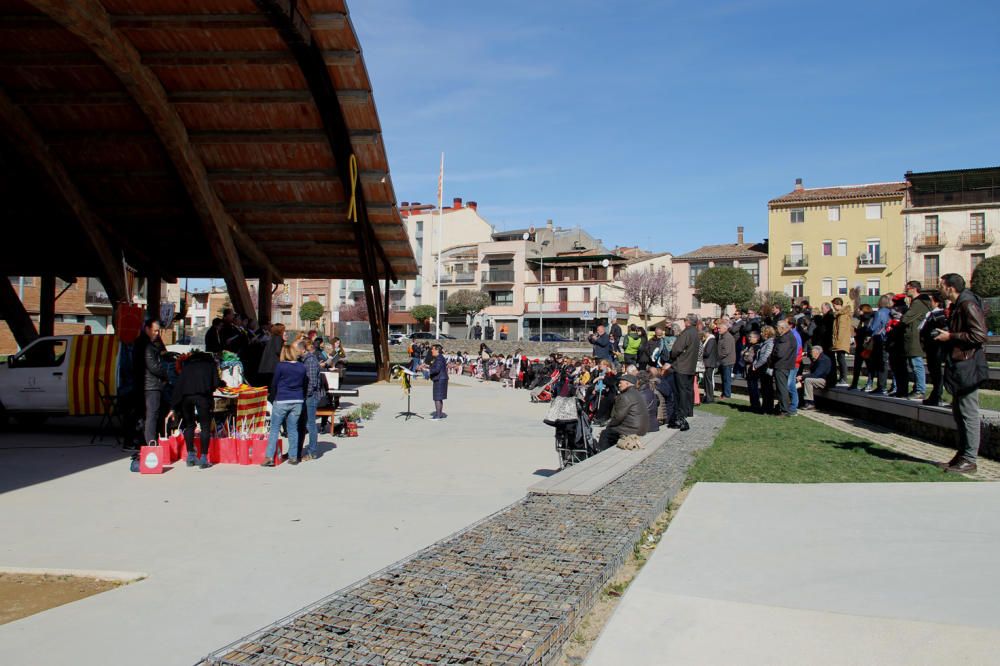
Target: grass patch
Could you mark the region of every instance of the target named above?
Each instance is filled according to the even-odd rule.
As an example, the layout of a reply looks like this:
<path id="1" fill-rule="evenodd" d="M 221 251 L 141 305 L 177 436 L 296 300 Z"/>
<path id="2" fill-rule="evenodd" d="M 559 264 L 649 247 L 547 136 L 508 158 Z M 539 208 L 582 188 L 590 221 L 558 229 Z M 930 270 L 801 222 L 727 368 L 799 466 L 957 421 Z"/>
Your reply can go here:
<path id="1" fill-rule="evenodd" d="M 788 418 L 780 418 L 755 414 L 745 405 L 731 403 L 702 406 L 697 410 L 727 417 L 727 422 L 711 447 L 700 453 L 687 478 L 688 485 L 701 481 L 717 482 L 776 483 L 961 481 L 969 480 L 960 475 L 948 474 L 923 460 L 885 448 L 871 442 L 840 431 L 801 415 Z"/>

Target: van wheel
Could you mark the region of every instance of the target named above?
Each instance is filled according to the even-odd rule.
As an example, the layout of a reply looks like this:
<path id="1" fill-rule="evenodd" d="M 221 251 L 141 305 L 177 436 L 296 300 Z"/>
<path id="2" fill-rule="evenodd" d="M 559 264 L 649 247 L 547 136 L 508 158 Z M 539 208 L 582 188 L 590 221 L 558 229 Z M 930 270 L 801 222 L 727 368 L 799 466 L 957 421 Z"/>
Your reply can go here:
<path id="1" fill-rule="evenodd" d="M 26 427 L 38 427 L 44 424 L 47 418 L 47 416 L 43 414 L 19 414 L 14 417 L 16 422 L 20 425 Z"/>

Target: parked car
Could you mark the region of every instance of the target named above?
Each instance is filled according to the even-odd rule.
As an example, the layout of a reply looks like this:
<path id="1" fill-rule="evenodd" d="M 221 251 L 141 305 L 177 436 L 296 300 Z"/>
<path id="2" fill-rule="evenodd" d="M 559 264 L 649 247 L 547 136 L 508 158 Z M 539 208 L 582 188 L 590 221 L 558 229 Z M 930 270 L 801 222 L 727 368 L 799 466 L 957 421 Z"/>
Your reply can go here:
<path id="1" fill-rule="evenodd" d="M 411 335 L 409 339 L 420 340 L 432 340 L 438 337 L 432 332 L 419 332 Z M 440 335 L 440 339 L 447 339 L 452 340 L 457 339 L 453 336 L 441 333 Z"/>
<path id="2" fill-rule="evenodd" d="M 573 340 L 560 334 L 552 333 L 543 333 L 542 336 L 541 341 L 546 342 L 573 342 Z M 529 341 L 536 342 L 540 341 L 539 337 L 538 335 L 534 335 L 529 338 Z"/>
<path id="3" fill-rule="evenodd" d="M 397 332 L 389 333 L 389 337 L 388 341 L 390 345 L 397 345 L 401 344 L 409 338 L 406 334 Z"/>

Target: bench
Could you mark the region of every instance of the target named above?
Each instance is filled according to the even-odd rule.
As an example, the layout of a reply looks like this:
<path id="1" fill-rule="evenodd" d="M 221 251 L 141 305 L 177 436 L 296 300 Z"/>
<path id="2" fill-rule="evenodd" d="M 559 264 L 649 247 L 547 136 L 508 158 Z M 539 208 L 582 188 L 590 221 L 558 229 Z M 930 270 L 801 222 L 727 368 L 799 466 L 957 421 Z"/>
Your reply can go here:
<path id="1" fill-rule="evenodd" d="M 625 450 L 614 446 L 580 463 L 571 466 L 553 475 L 534 484 L 528 488 L 528 493 L 556 495 L 591 495 L 623 475 L 653 453 L 679 431 L 663 428 L 656 432 L 649 433 L 641 438 L 644 448 L 636 450 Z"/>

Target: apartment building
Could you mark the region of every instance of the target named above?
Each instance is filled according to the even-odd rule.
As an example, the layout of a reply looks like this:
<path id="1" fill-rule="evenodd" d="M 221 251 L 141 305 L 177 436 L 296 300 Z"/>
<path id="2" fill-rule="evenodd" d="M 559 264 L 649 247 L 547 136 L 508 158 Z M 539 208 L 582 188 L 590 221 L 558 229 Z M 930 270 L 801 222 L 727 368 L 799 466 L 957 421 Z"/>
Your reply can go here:
<path id="1" fill-rule="evenodd" d="M 783 291 L 795 300 L 807 299 L 811 302 L 821 302 L 837 296 L 846 296 L 852 288 L 858 287 L 863 295 L 873 296 L 902 289 L 906 280 L 907 258 L 904 251 L 904 210 L 906 182 L 896 182 L 814 188 L 805 188 L 801 178 L 796 180 L 793 191 L 771 200 L 768 205 L 769 233 L 769 289 Z"/>
<path id="2" fill-rule="evenodd" d="M 996 233 L 1000 226 L 1000 167 L 993 167 L 916 173 L 906 172 L 907 187 L 904 214 L 906 247 L 906 280 L 920 280 L 924 287 L 935 287 L 941 274 L 958 273 L 968 280 L 977 265 L 986 258 L 1000 253 Z"/>
<path id="3" fill-rule="evenodd" d="M 721 313 L 721 309 L 718 305 L 702 302 L 697 293 L 696 282 L 699 275 L 710 268 L 725 265 L 744 269 L 751 275 L 758 291 L 766 291 L 770 289 L 769 268 L 774 263 L 769 262 L 768 240 L 758 243 L 747 243 L 744 239 L 744 227 L 737 228 L 737 243 L 707 245 L 690 252 L 673 257 L 672 262 L 677 288 L 678 313 L 682 316 L 691 313 L 704 317 L 718 317 Z"/>

